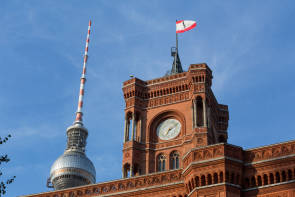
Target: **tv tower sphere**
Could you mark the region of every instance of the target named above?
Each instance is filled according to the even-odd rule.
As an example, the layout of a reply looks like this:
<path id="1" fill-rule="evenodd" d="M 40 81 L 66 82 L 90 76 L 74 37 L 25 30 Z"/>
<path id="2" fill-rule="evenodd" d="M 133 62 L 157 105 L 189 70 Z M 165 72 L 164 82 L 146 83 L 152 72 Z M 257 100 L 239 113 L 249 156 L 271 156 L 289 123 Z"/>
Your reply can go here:
<path id="1" fill-rule="evenodd" d="M 50 171 L 50 180 L 53 186 L 56 190 L 83 185 L 91 184 L 95 183 L 96 179 L 95 180 L 96 173 L 95 168 L 93 164 L 84 153 L 84 149 L 86 142 L 86 138 L 88 133 L 86 128 L 79 124 L 75 124 L 67 129 L 68 141 L 68 146 L 64 154 L 59 157 L 53 164 Z M 77 146 L 71 146 L 75 144 Z"/>

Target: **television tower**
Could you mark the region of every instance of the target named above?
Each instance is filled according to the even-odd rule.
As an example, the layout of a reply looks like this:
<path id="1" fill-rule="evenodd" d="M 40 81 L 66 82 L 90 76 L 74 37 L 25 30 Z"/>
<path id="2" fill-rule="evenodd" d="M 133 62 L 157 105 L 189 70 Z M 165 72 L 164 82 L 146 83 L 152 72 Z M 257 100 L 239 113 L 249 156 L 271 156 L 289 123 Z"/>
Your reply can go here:
<path id="1" fill-rule="evenodd" d="M 93 164 L 88 158 L 85 153 L 86 140 L 88 135 L 88 131 L 83 125 L 82 117 L 83 115 L 82 110 L 83 104 L 84 90 L 86 79 L 86 67 L 88 55 L 89 36 L 90 36 L 91 21 L 89 21 L 88 31 L 87 35 L 85 52 L 84 56 L 83 69 L 80 84 L 80 88 L 78 106 L 74 123 L 69 127 L 67 129 L 67 146 L 65 151 L 53 164 L 50 171 L 50 176 L 47 182 L 47 186 L 52 188 L 52 187 L 56 190 L 65 189 L 67 188 L 95 183 L 96 179 L 96 172 L 95 168 Z"/>

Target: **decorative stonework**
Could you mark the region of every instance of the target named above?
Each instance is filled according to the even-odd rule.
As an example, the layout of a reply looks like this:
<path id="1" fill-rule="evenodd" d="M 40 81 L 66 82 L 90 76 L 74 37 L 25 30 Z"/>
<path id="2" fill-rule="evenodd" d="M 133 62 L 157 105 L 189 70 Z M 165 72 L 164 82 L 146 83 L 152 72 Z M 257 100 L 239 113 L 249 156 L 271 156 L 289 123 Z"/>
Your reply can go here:
<path id="1" fill-rule="evenodd" d="M 238 147 L 230 145 L 222 144 L 218 144 L 216 145 L 207 146 L 199 148 L 193 149 L 192 149 L 190 153 L 186 155 L 183 159 L 184 165 L 184 169 L 192 162 L 197 162 L 204 161 L 216 158 L 222 158 L 220 157 L 227 158 L 231 158 L 238 161 L 242 162 L 243 158 L 242 157 L 242 149 Z"/>
<path id="2" fill-rule="evenodd" d="M 48 193 L 33 195 L 30 197 L 62 197 L 93 196 L 103 196 L 109 194 L 114 194 L 121 192 L 126 192 L 130 191 L 134 192 L 134 190 L 151 187 L 152 186 L 159 186 L 174 183 L 178 183 L 182 181 L 181 170 L 175 170 L 177 171 L 172 171 L 161 173 L 152 174 L 147 176 L 143 176 L 126 179 L 123 179 L 110 182 L 86 186 L 69 189 L 61 191 L 57 191 Z"/>
<path id="3" fill-rule="evenodd" d="M 245 155 L 245 163 L 250 163 L 273 159 L 290 155 L 295 155 L 295 141 L 291 141 L 289 142 L 283 143 L 275 145 L 263 147 L 255 149 L 246 150 Z"/>

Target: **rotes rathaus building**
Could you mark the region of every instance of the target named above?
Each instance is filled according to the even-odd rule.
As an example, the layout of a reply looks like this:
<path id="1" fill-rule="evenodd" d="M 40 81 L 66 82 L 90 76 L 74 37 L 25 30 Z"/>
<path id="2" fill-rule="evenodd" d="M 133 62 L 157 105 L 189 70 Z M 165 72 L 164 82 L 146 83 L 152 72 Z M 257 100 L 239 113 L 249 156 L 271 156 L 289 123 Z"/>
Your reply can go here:
<path id="1" fill-rule="evenodd" d="M 97 197 L 101 196 L 128 197 L 220 197 L 295 197 L 295 140 L 246 150 L 241 147 L 227 143 L 228 135 L 227 131 L 229 116 L 228 106 L 218 103 L 211 88 L 213 75 L 211 70 L 206 63 L 196 64 L 191 64 L 187 71 L 183 71 L 177 50 L 172 52 L 174 59 L 170 73 L 162 77 L 145 81 L 135 77 L 123 82 L 123 92 L 125 103 L 124 115 L 125 119 L 123 146 L 122 179 L 107 182 L 95 183 L 95 168 L 85 154 L 85 148 L 88 131 L 83 125 L 81 117 L 82 113 L 78 105 L 77 117 L 73 125 L 69 127 L 67 131 L 68 141 L 66 150 L 63 155 L 56 160 L 52 167 L 49 182 L 55 190 L 48 192 L 30 195 L 26 197 Z M 83 68 L 80 87 L 84 87 L 83 78 L 85 73 Z M 87 60 L 87 54 L 85 54 L 84 64 Z M 79 103 L 81 95 L 81 88 L 80 89 Z"/>

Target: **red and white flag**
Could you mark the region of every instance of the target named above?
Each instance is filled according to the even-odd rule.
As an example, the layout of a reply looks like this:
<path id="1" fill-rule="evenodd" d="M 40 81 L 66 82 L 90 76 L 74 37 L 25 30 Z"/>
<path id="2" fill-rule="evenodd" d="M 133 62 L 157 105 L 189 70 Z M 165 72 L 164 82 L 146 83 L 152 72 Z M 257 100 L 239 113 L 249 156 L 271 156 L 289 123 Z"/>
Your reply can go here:
<path id="1" fill-rule="evenodd" d="M 182 33 L 189 30 L 194 29 L 192 28 L 196 27 L 196 21 L 188 20 L 179 20 L 181 21 L 176 21 L 176 33 Z"/>

